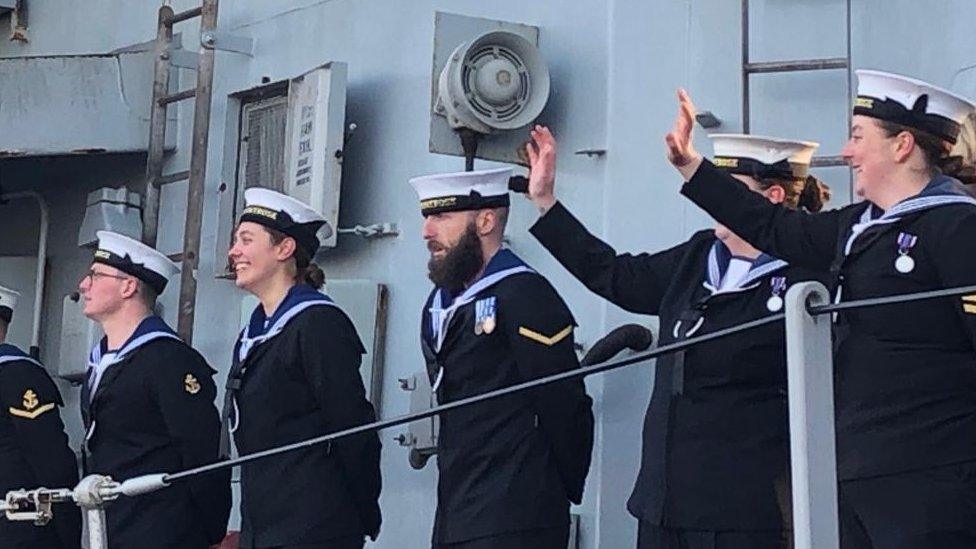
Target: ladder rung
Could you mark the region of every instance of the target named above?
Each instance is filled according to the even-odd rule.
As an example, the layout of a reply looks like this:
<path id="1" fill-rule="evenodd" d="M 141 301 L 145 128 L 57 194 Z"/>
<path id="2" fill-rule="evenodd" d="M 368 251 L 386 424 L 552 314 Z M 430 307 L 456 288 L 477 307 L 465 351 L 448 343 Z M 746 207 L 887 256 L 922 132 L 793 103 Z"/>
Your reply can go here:
<path id="1" fill-rule="evenodd" d="M 87 377 L 85 373 L 79 372 L 78 373 L 60 374 L 58 377 L 74 386 L 80 385 L 86 381 Z"/>
<path id="2" fill-rule="evenodd" d="M 173 25 L 199 16 L 202 14 L 202 7 L 199 7 L 191 9 L 185 11 L 174 14 L 166 23 L 169 25 Z"/>
<path id="3" fill-rule="evenodd" d="M 165 95 L 159 98 L 158 102 L 161 106 L 195 97 L 196 93 L 196 88 L 192 89 L 187 89 L 174 94 Z"/>
<path id="4" fill-rule="evenodd" d="M 848 164 L 842 156 L 816 156 L 812 158 L 811 167 L 824 167 L 847 166 Z"/>
<path id="5" fill-rule="evenodd" d="M 162 175 L 156 180 L 157 184 L 162 185 L 182 181 L 189 179 L 189 170 L 183 171 L 167 174 Z"/>
<path id="6" fill-rule="evenodd" d="M 791 61 L 748 63 L 744 65 L 744 71 L 748 74 L 808 71 L 838 69 L 845 69 L 849 66 L 847 58 L 825 58 L 821 59 L 815 59 Z"/>

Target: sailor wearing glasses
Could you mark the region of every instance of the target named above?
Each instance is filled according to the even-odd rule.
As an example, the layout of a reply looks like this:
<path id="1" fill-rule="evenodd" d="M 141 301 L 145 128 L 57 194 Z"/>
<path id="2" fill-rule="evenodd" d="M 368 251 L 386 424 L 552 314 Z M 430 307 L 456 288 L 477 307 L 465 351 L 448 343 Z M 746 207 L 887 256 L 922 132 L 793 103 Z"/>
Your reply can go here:
<path id="1" fill-rule="evenodd" d="M 164 290 L 168 280 L 179 268 L 160 252 L 128 237 L 101 230 L 90 271 L 79 284 L 85 316 L 99 323 L 106 335 L 92 350 L 85 383 L 82 390 L 82 414 L 86 430 L 85 443 L 85 474 L 105 474 L 119 481 L 145 474 L 165 472 L 171 473 L 218 460 L 219 420 L 214 402 L 216 393 L 212 370 L 201 355 L 184 343 L 166 323 L 153 313 L 157 298 Z M 205 548 L 217 543 L 224 537 L 230 506 L 229 472 L 216 472 L 173 485 L 165 490 L 133 498 L 121 498 L 106 509 L 109 539 L 112 547 L 156 547 Z"/>

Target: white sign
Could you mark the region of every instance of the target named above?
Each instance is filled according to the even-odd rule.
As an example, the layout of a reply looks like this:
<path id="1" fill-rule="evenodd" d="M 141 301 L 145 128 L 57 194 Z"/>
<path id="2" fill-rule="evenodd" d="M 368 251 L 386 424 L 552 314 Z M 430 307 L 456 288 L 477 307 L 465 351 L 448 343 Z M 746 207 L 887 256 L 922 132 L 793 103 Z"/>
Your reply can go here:
<path id="1" fill-rule="evenodd" d="M 290 195 L 309 204 L 324 215 L 333 231 L 330 238 L 321 240 L 323 246 L 335 246 L 341 182 L 341 164 L 344 135 L 347 67 L 345 63 L 331 62 L 290 81 L 288 93 L 289 113 L 286 134 L 287 171 L 284 190 Z"/>

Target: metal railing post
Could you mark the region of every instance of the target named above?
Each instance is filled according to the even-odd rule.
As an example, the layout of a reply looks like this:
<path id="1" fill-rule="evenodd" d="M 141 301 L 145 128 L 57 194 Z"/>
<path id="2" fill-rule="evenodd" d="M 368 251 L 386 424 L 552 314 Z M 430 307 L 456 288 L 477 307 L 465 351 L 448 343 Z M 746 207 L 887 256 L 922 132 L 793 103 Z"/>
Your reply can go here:
<path id="1" fill-rule="evenodd" d="M 87 549 L 108 549 L 108 545 L 105 512 L 104 508 L 98 507 L 82 508 L 84 515 L 85 525 L 87 529 Z"/>
<path id="2" fill-rule="evenodd" d="M 88 549 L 108 549 L 108 540 L 105 505 L 115 498 L 118 494 L 109 494 L 110 490 L 118 486 L 110 477 L 99 475 L 89 475 L 82 479 L 73 491 L 73 499 L 83 512 L 87 531 Z"/>
<path id="3" fill-rule="evenodd" d="M 787 291 L 785 311 L 792 487 L 794 545 L 796 549 L 838 549 L 839 541 L 835 438 L 832 347 L 831 338 L 831 315 L 812 316 L 808 311 L 807 306 L 825 305 L 829 303 L 829 293 L 822 284 L 815 282 L 803 282 L 793 286 Z"/>

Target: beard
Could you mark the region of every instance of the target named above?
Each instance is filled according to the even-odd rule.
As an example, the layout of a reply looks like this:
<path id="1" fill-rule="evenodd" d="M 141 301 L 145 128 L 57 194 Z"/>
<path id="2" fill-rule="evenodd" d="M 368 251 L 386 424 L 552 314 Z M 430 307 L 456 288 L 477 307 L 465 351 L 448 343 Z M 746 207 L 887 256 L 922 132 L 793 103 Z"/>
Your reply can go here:
<path id="1" fill-rule="evenodd" d="M 430 280 L 438 287 L 453 291 L 461 290 L 481 271 L 484 265 L 484 260 L 480 240 L 475 229 L 474 224 L 470 224 L 455 245 L 447 249 L 443 256 L 439 258 L 431 257 L 428 263 L 429 275 Z M 438 243 L 432 241 L 427 244 L 430 251 L 445 248 Z"/>

